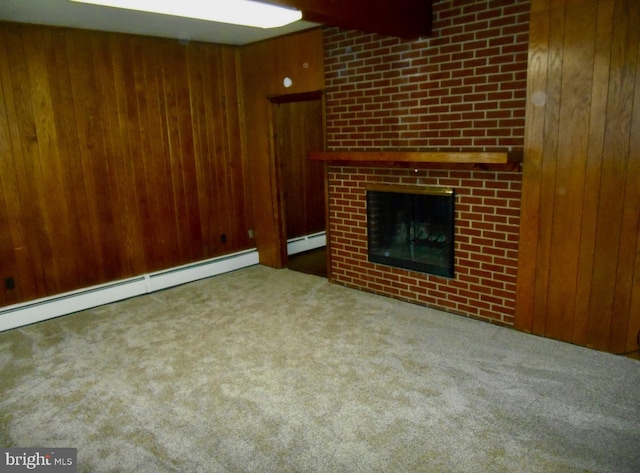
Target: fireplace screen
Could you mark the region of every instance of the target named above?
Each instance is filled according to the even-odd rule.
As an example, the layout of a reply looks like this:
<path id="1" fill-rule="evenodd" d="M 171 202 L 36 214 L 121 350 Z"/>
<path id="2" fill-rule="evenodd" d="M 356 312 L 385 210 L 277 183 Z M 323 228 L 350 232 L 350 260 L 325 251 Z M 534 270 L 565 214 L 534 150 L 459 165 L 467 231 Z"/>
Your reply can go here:
<path id="1" fill-rule="evenodd" d="M 408 186 L 381 186 L 367 189 L 368 258 L 371 262 L 448 277 L 454 277 L 454 210 L 455 194 L 453 189 L 412 187 Z"/>

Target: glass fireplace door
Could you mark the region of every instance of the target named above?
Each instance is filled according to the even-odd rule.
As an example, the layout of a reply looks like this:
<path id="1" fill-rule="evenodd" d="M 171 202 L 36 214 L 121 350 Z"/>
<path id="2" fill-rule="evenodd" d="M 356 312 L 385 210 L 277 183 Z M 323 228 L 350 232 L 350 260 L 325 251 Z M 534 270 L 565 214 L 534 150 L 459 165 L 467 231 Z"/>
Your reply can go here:
<path id="1" fill-rule="evenodd" d="M 449 188 L 424 188 L 408 186 L 378 186 L 367 190 L 368 259 L 372 262 L 392 266 L 448 277 L 454 277 L 454 214 L 455 192 Z"/>

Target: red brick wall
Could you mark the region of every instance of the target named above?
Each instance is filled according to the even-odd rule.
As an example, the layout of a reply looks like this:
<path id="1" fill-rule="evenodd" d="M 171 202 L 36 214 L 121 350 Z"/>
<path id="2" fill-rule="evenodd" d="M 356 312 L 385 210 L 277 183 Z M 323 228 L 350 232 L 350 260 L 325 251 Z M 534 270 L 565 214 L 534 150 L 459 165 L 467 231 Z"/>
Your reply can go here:
<path id="1" fill-rule="evenodd" d="M 398 150 L 499 151 L 523 147 L 528 37 L 529 0 L 491 0 L 470 2 L 448 0 L 434 2 L 434 37 L 413 41 L 333 28 L 325 29 L 325 69 L 327 116 L 327 149 L 334 151 Z M 456 170 L 421 170 L 375 167 L 329 166 L 329 238 L 332 262 L 332 280 L 344 285 L 511 326 L 514 317 L 521 189 L 521 174 L 516 172 Z M 366 199 L 365 185 L 375 183 L 394 183 L 452 187 L 456 189 L 455 279 L 451 279 L 370 263 L 367 259 Z"/>
<path id="2" fill-rule="evenodd" d="M 434 1 L 433 37 L 413 41 L 328 27 L 324 32 L 327 127 L 327 144 L 330 149 L 429 149 L 495 150 L 523 146 L 528 36 L 529 0 L 500 0 L 470 1 Z"/>

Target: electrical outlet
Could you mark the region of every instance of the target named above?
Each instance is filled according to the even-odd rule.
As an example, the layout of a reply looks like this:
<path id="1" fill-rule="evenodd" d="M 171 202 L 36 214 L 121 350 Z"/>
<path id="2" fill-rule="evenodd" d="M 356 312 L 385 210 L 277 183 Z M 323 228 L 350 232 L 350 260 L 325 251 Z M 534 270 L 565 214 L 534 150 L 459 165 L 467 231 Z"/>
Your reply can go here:
<path id="1" fill-rule="evenodd" d="M 5 287 L 7 290 L 11 290 L 15 289 L 15 281 L 13 277 L 8 277 L 4 279 Z"/>

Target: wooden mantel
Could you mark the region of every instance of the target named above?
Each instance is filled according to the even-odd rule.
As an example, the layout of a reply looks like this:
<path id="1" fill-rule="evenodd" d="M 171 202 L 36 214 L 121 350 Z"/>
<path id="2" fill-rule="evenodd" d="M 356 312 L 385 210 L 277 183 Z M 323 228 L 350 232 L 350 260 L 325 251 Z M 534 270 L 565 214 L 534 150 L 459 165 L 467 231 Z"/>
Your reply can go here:
<path id="1" fill-rule="evenodd" d="M 356 165 L 396 166 L 401 167 L 409 166 L 416 167 L 460 167 L 497 168 L 507 170 L 519 170 L 523 157 L 522 150 L 500 152 L 445 152 L 413 151 L 345 151 L 309 152 L 309 159 L 316 161 L 328 161 L 333 164 Z"/>

